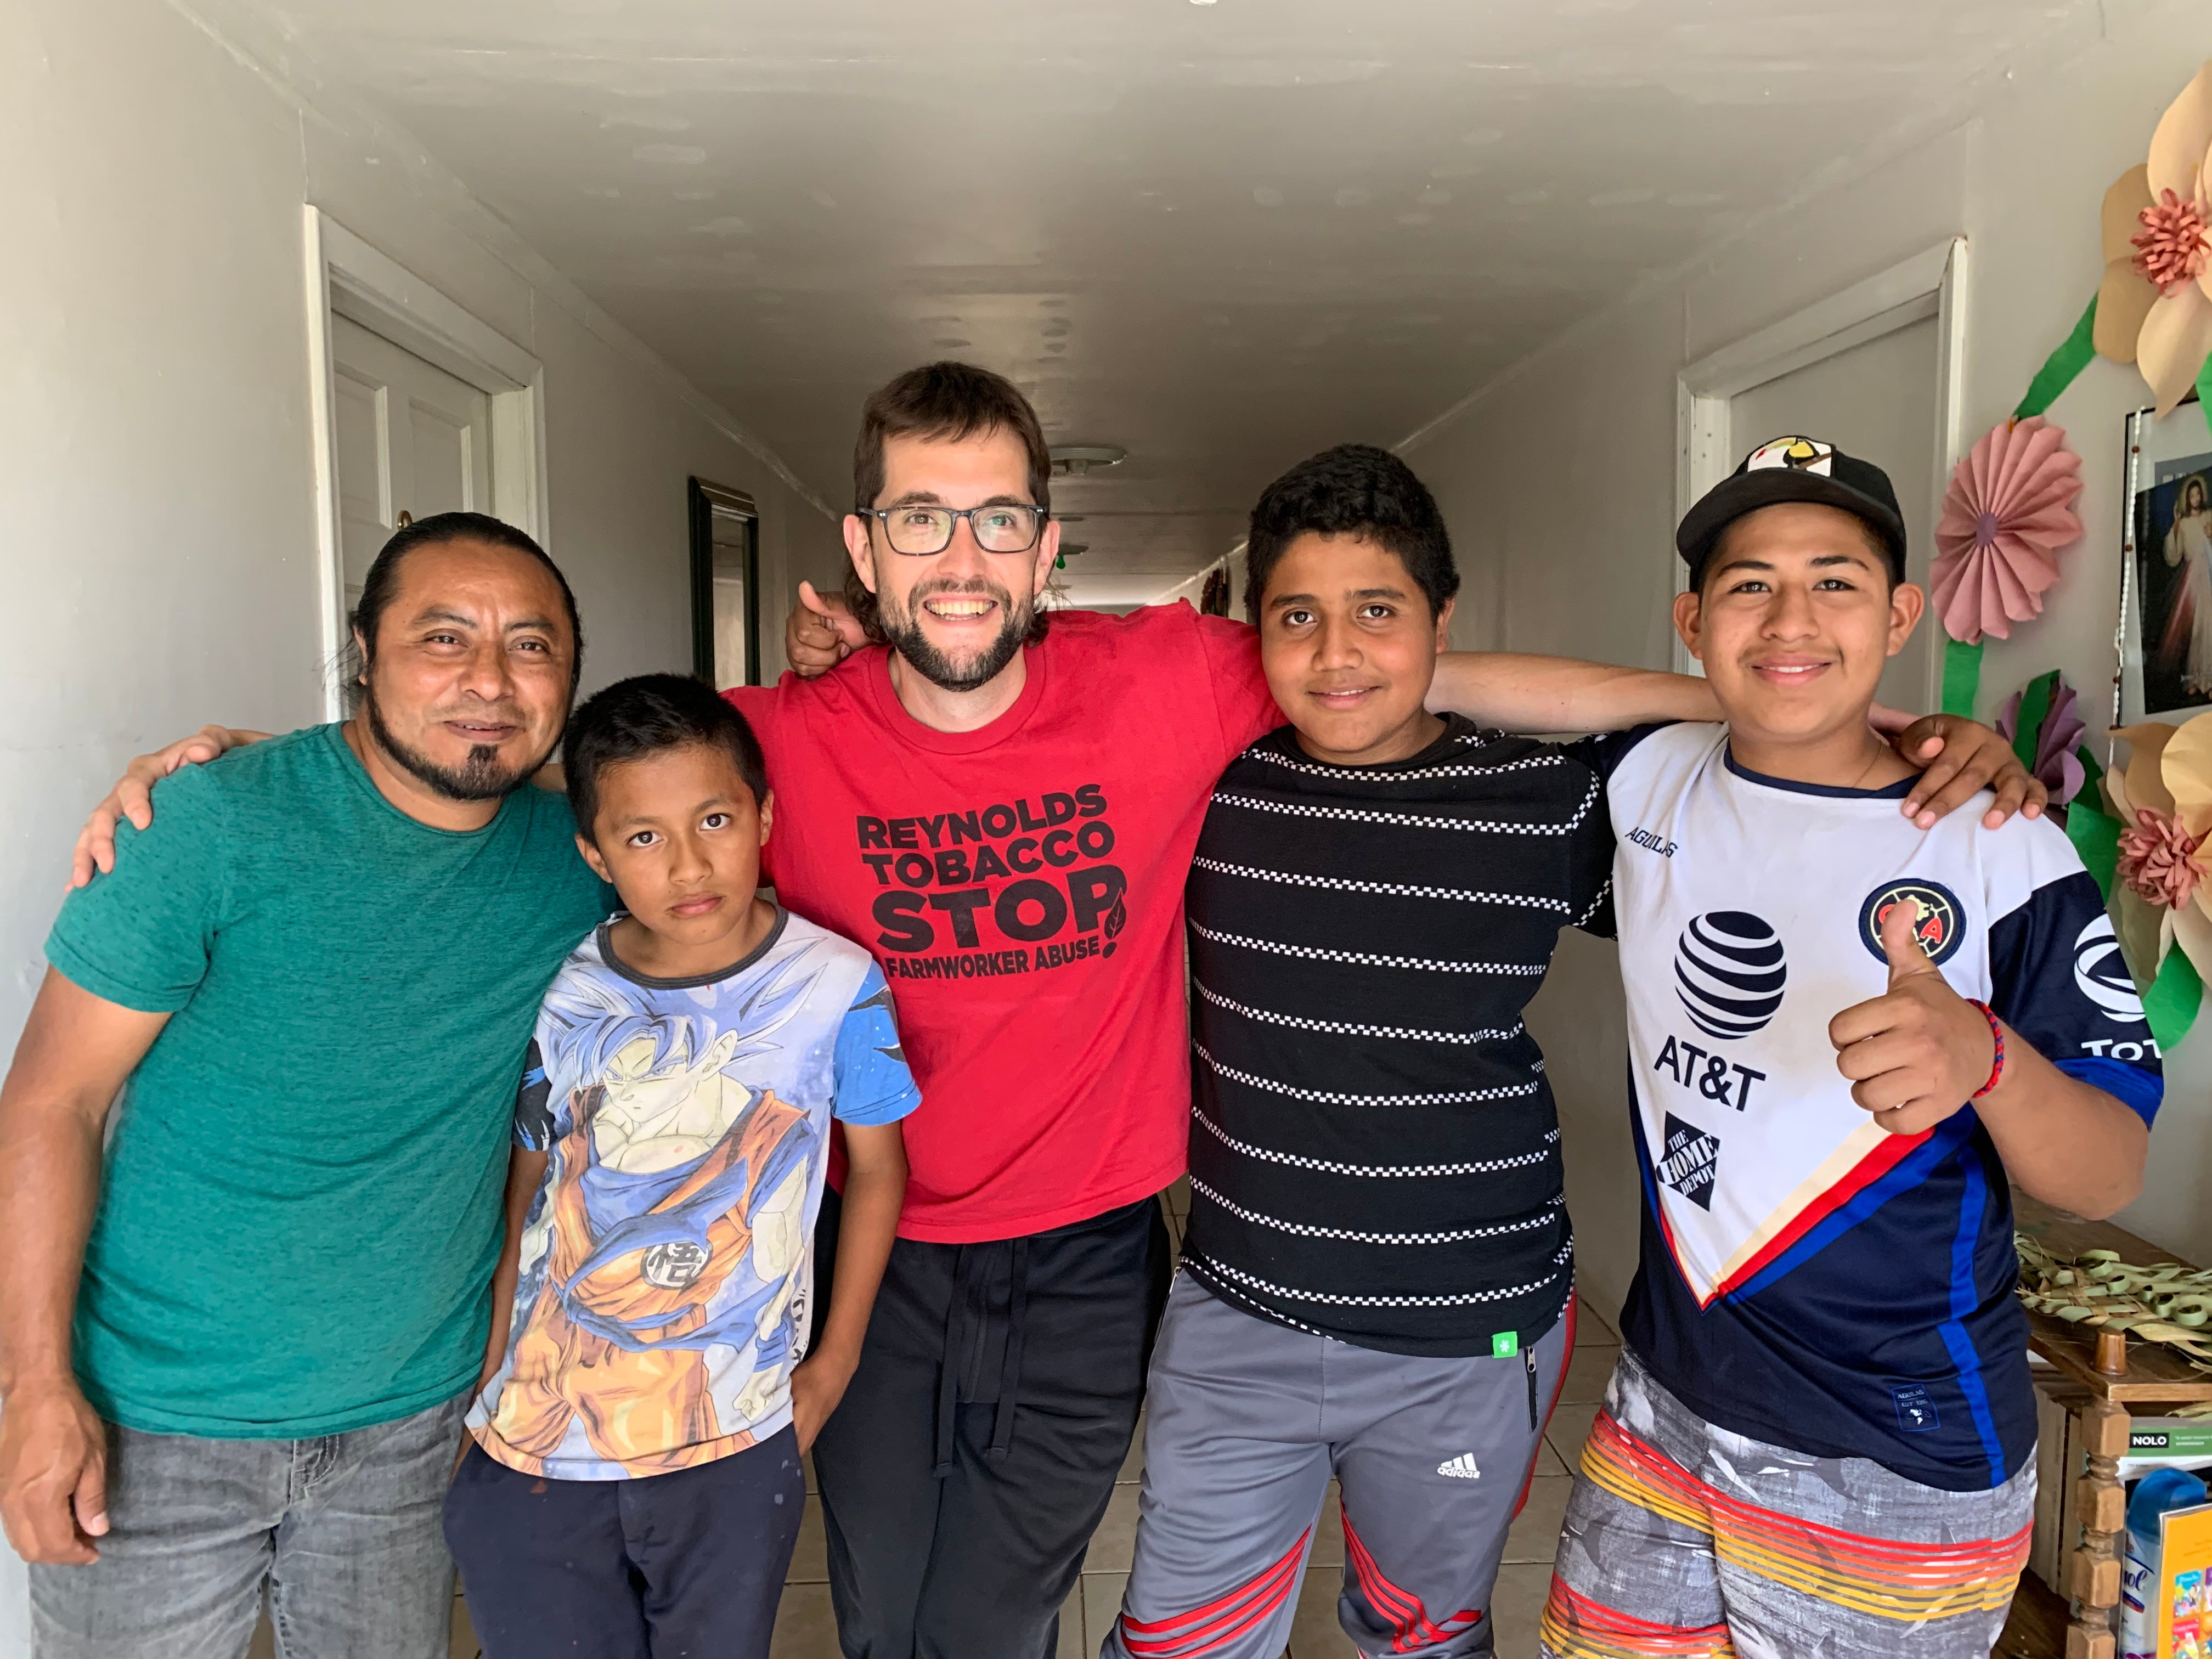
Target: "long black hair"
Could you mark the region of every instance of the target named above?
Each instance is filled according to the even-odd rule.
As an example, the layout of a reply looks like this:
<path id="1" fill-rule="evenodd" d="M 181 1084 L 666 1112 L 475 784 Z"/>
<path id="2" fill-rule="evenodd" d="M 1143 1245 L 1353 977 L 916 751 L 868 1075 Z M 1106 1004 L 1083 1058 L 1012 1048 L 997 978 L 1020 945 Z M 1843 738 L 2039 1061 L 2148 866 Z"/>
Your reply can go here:
<path id="1" fill-rule="evenodd" d="M 488 514 L 455 510 L 426 517 L 397 531 L 380 549 L 364 580 L 360 598 L 349 619 L 355 637 L 347 646 L 343 679 L 348 686 L 355 685 L 374 657 L 382 617 L 396 596 L 402 563 L 409 554 L 422 547 L 472 541 L 518 552 L 534 559 L 553 577 L 562 596 L 573 640 L 571 695 L 580 682 L 585 642 L 576 602 L 565 575 L 533 538 L 522 531 Z"/>

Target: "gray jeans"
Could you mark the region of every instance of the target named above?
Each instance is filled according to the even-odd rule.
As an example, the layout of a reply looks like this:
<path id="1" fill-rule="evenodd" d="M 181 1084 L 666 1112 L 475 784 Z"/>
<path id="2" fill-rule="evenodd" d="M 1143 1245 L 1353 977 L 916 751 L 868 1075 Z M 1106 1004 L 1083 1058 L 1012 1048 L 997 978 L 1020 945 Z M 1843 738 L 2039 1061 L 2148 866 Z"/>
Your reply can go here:
<path id="1" fill-rule="evenodd" d="M 333 1435 L 296 1440 L 222 1440 L 111 1429 L 106 1492 L 112 1528 L 93 1566 L 33 1565 L 29 1571 L 36 1659 L 239 1659 L 248 1650 L 265 1589 L 279 1652 L 290 1659 L 444 1659 L 449 1651 L 454 1573 L 441 1531 L 441 1504 L 453 1472 L 465 1396 L 393 1422 Z"/>

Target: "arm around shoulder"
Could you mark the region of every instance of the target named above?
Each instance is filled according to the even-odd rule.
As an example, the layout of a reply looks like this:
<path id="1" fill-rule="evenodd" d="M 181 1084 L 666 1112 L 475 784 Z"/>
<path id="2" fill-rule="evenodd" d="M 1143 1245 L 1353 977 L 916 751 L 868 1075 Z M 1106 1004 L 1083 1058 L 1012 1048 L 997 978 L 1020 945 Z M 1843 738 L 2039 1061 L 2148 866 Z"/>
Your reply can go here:
<path id="1" fill-rule="evenodd" d="M 116 829 L 125 820 L 143 832 L 153 822 L 153 786 L 185 765 L 211 763 L 230 749 L 264 740 L 271 734 L 254 730 L 210 725 L 193 735 L 133 759 L 108 795 L 95 806 L 79 834 L 73 855 L 70 888 L 84 888 L 96 873 L 110 873 L 115 868 Z"/>
<path id="2" fill-rule="evenodd" d="M 1440 654 L 1426 706 L 1433 712 L 1461 714 L 1481 724 L 1517 732 L 1612 732 L 1654 722 L 1718 720 L 1720 708 L 1707 682 L 1693 677 L 1537 654 L 1454 651 Z"/>
<path id="3" fill-rule="evenodd" d="M 214 938 L 223 920 L 234 840 L 225 791 L 211 772 L 195 769 L 161 782 L 160 827 L 120 829 L 121 862 L 97 884 L 67 894 L 46 943 L 47 957 L 72 983 L 107 1001 L 147 1012 L 174 1012 L 188 1003 L 204 975 Z"/>

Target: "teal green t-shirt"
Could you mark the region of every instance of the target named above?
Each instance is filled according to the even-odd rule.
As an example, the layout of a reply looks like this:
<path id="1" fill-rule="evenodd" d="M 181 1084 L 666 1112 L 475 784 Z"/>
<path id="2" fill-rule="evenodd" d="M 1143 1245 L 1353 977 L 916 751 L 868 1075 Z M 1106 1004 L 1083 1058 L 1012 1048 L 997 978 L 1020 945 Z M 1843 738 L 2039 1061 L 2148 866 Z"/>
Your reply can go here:
<path id="1" fill-rule="evenodd" d="M 116 869 L 68 898 L 46 942 L 49 961 L 72 982 L 106 1001 L 173 1016 L 132 1076 L 107 1149 L 102 1201 L 86 1252 L 75 1324 L 75 1364 L 88 1398 L 105 1418 L 140 1431 L 239 1438 L 318 1436 L 391 1420 L 453 1397 L 473 1382 L 483 1353 L 515 1089 L 541 998 L 563 958 L 614 902 L 578 854 L 566 800 L 535 787 L 517 791 L 479 832 L 444 832 L 407 817 L 378 793 L 335 725 L 305 729 L 180 771 L 155 787 L 153 826 L 118 830 Z"/>

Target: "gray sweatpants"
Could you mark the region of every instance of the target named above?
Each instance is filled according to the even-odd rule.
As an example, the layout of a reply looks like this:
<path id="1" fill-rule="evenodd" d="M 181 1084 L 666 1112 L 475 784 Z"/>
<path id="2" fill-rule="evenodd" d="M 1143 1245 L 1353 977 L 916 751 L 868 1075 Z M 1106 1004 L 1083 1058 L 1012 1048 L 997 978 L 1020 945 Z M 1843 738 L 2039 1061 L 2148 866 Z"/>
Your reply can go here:
<path id="1" fill-rule="evenodd" d="M 1342 1628 L 1363 1653 L 1450 1659 L 1494 1653 L 1488 1604 L 1510 1521 L 1520 1506 L 1572 1344 L 1572 1310 L 1528 1353 L 1510 1358 L 1425 1358 L 1377 1352 L 1292 1329 L 1237 1310 L 1183 1273 L 1176 1279 L 1154 1352 L 1146 1409 L 1144 1482 L 1134 1559 L 1120 1619 L 1100 1650 L 1105 1659 L 1278 1659 L 1287 1642 L 1304 1568 L 1331 1472 L 1340 1483 L 1346 1563 L 1338 1611 Z"/>

